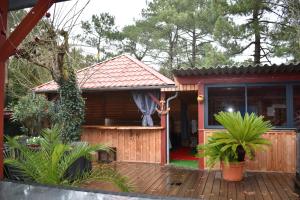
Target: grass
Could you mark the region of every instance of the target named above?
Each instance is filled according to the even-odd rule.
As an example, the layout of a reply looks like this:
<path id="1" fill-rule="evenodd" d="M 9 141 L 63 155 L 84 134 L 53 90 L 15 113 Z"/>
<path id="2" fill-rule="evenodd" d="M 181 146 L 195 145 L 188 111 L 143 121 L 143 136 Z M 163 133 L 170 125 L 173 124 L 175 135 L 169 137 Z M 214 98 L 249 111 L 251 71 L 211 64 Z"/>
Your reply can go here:
<path id="1" fill-rule="evenodd" d="M 170 164 L 177 167 L 189 168 L 194 169 L 198 169 L 198 161 L 190 160 L 172 160 L 171 159 Z"/>

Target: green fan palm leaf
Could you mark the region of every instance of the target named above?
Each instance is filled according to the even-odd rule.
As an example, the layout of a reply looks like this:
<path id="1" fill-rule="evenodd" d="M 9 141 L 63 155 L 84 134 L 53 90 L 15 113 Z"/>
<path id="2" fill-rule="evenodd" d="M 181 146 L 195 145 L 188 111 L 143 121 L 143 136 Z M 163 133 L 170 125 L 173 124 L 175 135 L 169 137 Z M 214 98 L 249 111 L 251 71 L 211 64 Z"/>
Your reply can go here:
<path id="1" fill-rule="evenodd" d="M 235 162 L 244 160 L 245 154 L 249 159 L 253 159 L 255 155 L 254 153 L 255 151 L 264 149 L 267 146 L 271 144 L 268 140 L 262 137 L 262 135 L 272 128 L 271 123 L 264 120 L 263 116 L 258 116 L 254 113 L 248 114 L 247 112 L 243 117 L 240 112 L 220 112 L 215 115 L 215 119 L 224 127 L 225 131 L 221 131 L 213 133 L 208 139 L 207 143 L 199 146 L 200 157 L 207 157 L 207 162 L 209 167 L 214 166 L 217 162 L 221 161 L 228 162 Z"/>
<path id="2" fill-rule="evenodd" d="M 85 143 L 73 144 L 64 144 L 60 138 L 60 129 L 57 125 L 50 129 L 43 130 L 41 145 L 38 151 L 20 143 L 14 138 L 7 137 L 8 146 L 15 151 L 19 152 L 19 157 L 12 153 L 6 156 L 5 161 L 5 165 L 11 166 L 24 176 L 24 180 L 34 181 L 42 184 L 61 185 L 79 185 L 86 182 L 88 180 L 92 180 L 107 181 L 111 182 L 117 186 L 123 191 L 127 191 L 131 188 L 126 178 L 122 176 L 114 170 L 108 168 L 98 169 L 94 169 L 90 172 L 80 173 L 75 171 L 75 180 L 66 176 L 71 165 L 75 163 L 75 161 L 81 158 L 91 159 L 91 153 L 100 150 L 110 151 L 110 149 L 104 145 L 98 145 L 92 146 Z"/>

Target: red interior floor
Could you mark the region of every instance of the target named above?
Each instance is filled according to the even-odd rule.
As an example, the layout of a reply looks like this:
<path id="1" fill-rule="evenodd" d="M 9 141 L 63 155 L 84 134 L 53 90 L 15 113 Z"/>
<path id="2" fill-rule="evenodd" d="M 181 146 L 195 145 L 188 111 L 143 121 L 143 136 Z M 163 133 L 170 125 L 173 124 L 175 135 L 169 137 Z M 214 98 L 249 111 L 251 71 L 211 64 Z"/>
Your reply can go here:
<path id="1" fill-rule="evenodd" d="M 187 147 L 181 147 L 181 148 L 174 150 L 170 151 L 170 156 L 172 160 L 198 160 L 198 158 L 191 154 L 191 148 Z"/>

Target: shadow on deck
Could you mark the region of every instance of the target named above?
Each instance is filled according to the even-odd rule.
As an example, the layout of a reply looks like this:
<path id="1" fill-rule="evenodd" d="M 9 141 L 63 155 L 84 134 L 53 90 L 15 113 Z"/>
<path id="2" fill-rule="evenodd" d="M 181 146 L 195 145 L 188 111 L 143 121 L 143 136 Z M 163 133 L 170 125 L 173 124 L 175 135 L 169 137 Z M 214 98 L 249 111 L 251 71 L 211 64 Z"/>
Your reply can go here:
<path id="1" fill-rule="evenodd" d="M 163 196 L 180 197 L 203 199 L 236 199 L 240 200 L 247 199 L 299 199 L 298 195 L 294 192 L 294 174 L 282 173 L 269 173 L 247 172 L 244 180 L 240 182 L 229 182 L 222 180 L 221 171 L 205 171 L 182 169 L 171 167 L 162 167 L 156 164 L 128 163 L 115 163 L 111 165 L 122 174 L 128 177 L 130 181 L 134 186 L 135 193 Z M 114 187 L 107 184 L 94 182 L 85 187 L 92 189 L 99 189 L 109 191 L 119 191 Z"/>

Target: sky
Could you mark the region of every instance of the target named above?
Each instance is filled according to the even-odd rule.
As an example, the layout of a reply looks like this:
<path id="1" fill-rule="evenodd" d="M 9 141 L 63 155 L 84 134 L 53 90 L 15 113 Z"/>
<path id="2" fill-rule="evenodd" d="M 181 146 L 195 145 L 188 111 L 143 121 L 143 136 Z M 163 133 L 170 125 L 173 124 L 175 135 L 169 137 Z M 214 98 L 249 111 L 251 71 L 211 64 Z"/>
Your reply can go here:
<path id="1" fill-rule="evenodd" d="M 90 0 L 89 3 L 80 16 L 79 21 L 83 21 L 90 20 L 93 14 L 99 14 L 105 12 L 107 12 L 116 17 L 115 18 L 116 25 L 120 28 L 124 27 L 126 25 L 133 24 L 135 19 L 141 18 L 141 13 L 142 9 L 146 7 L 146 0 Z M 80 10 L 89 0 L 70 0 L 72 1 L 57 4 L 57 10 L 63 8 L 62 12 L 67 14 L 68 9 L 72 7 L 76 2 L 78 2 L 76 10 Z M 53 11 L 53 6 L 52 9 Z"/>

